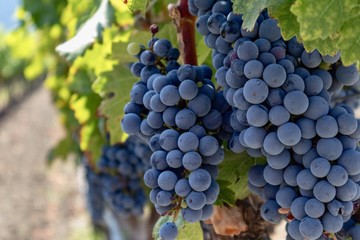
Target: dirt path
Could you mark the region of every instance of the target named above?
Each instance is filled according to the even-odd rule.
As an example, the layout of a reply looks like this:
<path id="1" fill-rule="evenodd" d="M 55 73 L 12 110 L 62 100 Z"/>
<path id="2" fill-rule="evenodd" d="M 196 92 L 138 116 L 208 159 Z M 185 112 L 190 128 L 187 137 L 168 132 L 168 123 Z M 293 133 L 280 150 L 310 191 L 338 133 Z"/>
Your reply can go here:
<path id="1" fill-rule="evenodd" d="M 46 167 L 46 154 L 62 136 L 62 129 L 58 121 L 57 114 L 52 105 L 49 93 L 41 87 L 0 121 L 0 230 L 0 240 L 7 240 L 61 240 L 70 239 L 71 232 L 77 226 L 86 224 L 83 202 L 77 188 L 77 177 L 76 170 L 71 161 L 65 164 L 59 162 L 50 168 Z"/>

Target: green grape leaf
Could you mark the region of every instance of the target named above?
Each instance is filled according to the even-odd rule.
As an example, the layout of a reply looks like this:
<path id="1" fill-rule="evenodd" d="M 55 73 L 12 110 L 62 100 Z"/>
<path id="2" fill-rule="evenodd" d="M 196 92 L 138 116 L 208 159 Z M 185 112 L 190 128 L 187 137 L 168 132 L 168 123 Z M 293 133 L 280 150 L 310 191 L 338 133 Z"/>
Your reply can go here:
<path id="1" fill-rule="evenodd" d="M 118 42 L 112 44 L 112 57 L 113 59 L 117 59 L 119 64 L 127 64 L 133 62 L 136 60 L 133 56 L 129 55 L 127 51 L 127 47 L 128 43 L 126 42 Z M 139 38 L 142 39 L 144 38 Z M 137 35 L 136 37 L 138 37 Z"/>
<path id="2" fill-rule="evenodd" d="M 89 74 L 90 73 L 83 68 L 79 68 L 75 71 L 73 66 L 70 70 L 70 72 L 74 70 L 74 74 L 70 73 L 67 80 L 67 88 L 72 92 L 82 94 L 91 94 L 92 92 L 90 79 Z"/>
<path id="3" fill-rule="evenodd" d="M 144 13 L 146 9 L 146 7 L 148 0 L 124 0 L 124 2 L 127 6 L 132 12 L 136 12 L 140 11 L 140 12 Z"/>
<path id="4" fill-rule="evenodd" d="M 92 87 L 94 91 L 100 95 L 103 99 L 103 100 L 100 106 L 100 114 L 107 118 L 106 127 L 110 134 L 110 143 L 113 144 L 123 141 L 126 135 L 121 129 L 120 124 L 122 118 L 124 114 L 123 110 L 125 105 L 130 99 L 130 95 L 129 93 L 132 86 L 135 83 L 136 79 L 127 68 L 122 65 L 116 65 L 113 70 L 102 74 L 94 83 Z"/>
<path id="5" fill-rule="evenodd" d="M 290 10 L 296 15 L 300 26 L 300 30 L 298 35 L 303 43 L 306 50 L 310 51 L 314 49 L 318 49 L 320 53 L 333 55 L 340 50 L 342 54 L 341 58 L 343 63 L 346 65 L 356 63 L 359 69 L 360 55 L 360 39 L 359 35 L 360 33 L 359 22 L 360 14 L 359 7 L 360 1 L 347 0 L 341 1 L 339 0 L 323 1 L 297 0 Z"/>
<path id="6" fill-rule="evenodd" d="M 105 143 L 105 140 L 100 131 L 99 126 L 99 119 L 97 116 L 97 110 L 101 100 L 99 96 L 93 92 L 89 94 L 82 94 L 84 95 L 74 94 L 72 95 L 70 101 L 70 106 L 74 113 L 75 118 L 76 118 L 81 126 L 80 133 L 80 147 L 82 151 L 91 153 L 92 160 L 96 161 L 100 157 L 101 153 L 102 147 Z"/>
<path id="7" fill-rule="evenodd" d="M 297 21 L 296 17 L 292 12 L 291 14 L 290 9 L 295 0 L 270 0 L 269 3 L 268 10 L 270 15 L 274 18 L 278 20 L 279 27 L 281 28 L 281 32 L 284 39 L 287 40 L 291 39 L 293 37 L 298 34 L 299 30 L 299 24 Z"/>
<path id="8" fill-rule="evenodd" d="M 71 135 L 73 134 L 71 133 L 67 133 L 67 134 L 63 139 L 58 142 L 56 146 L 49 151 L 47 158 L 47 162 L 50 166 L 56 159 L 60 159 L 65 160 L 71 154 L 76 154 L 76 156 L 80 156 L 81 154 L 78 144 L 73 138 Z"/>
<path id="9" fill-rule="evenodd" d="M 64 9 L 67 5 L 67 1 L 65 0 L 52 1 L 42 0 L 28 0 L 22 2 L 23 6 L 26 11 L 30 12 L 30 16 L 36 25 L 37 27 L 42 28 L 47 27 L 45 26 L 53 25 L 59 22 Z"/>
<path id="10" fill-rule="evenodd" d="M 255 24 L 257 19 L 261 12 L 263 10 L 267 7 L 268 1 L 269 0 L 255 0 L 251 1 L 245 0 L 232 0 L 233 4 L 233 10 L 234 12 L 239 14 L 243 14 L 243 21 L 242 28 L 246 29 L 250 31 L 253 30 Z"/>
<path id="11" fill-rule="evenodd" d="M 99 121 L 98 119 L 94 120 L 90 122 L 89 122 L 85 125 L 82 126 L 80 132 L 80 147 L 83 152 L 90 153 L 89 157 L 92 162 L 96 163 L 100 157 L 102 152 L 102 148 L 106 143 L 106 141 L 99 128 Z"/>
<path id="12" fill-rule="evenodd" d="M 338 43 L 339 47 L 341 50 L 342 58 L 342 62 L 346 65 L 350 65 L 354 63 L 357 65 L 358 69 L 360 69 L 360 26 L 359 28 L 360 21 L 359 10 L 358 15 L 358 16 L 350 19 L 345 22 L 340 30 L 341 33 L 339 39 Z"/>
<path id="13" fill-rule="evenodd" d="M 221 187 L 219 198 L 217 204 L 221 205 L 221 201 L 225 202 L 230 205 L 233 205 L 237 199 L 243 199 L 249 195 L 247 184 L 248 178 L 248 172 L 251 167 L 255 165 L 260 164 L 266 163 L 265 158 L 254 158 L 250 156 L 245 152 L 240 154 L 236 154 L 226 149 L 225 154 L 225 160 L 220 164 L 219 169 L 219 175 L 217 179 Z M 231 192 L 235 195 L 233 197 Z"/>
<path id="14" fill-rule="evenodd" d="M 297 0 L 291 8 L 292 13 L 296 14 L 299 24 L 300 22 L 300 34 L 303 40 L 314 40 L 319 38 L 324 39 L 328 37 L 338 31 L 347 17 L 348 12 L 353 8 L 353 3 L 356 1 L 350 0 L 339 0 L 323 1 L 301 0 Z"/>
<path id="15" fill-rule="evenodd" d="M 93 75 L 98 76 L 103 72 L 112 71 L 113 67 L 118 61 L 114 60 L 115 59 L 108 57 L 112 55 L 113 48 L 112 39 L 115 28 L 107 28 L 103 33 L 103 39 L 102 43 L 98 42 L 94 43 L 91 49 L 87 49 L 83 56 L 79 56 L 72 65 L 72 68 L 85 70 L 90 69 Z M 89 72 L 85 73 L 89 75 Z"/>
<path id="16" fill-rule="evenodd" d="M 131 41 L 117 41 L 112 44 L 112 48 L 111 55 L 112 59 L 116 59 L 117 60 L 119 64 L 128 64 L 135 61 L 138 61 L 135 57 L 130 55 L 127 51 L 127 47 L 128 45 Z M 151 39 L 151 33 L 147 31 L 135 31 L 137 32 L 132 32 L 129 38 L 135 40 L 133 41 L 139 44 L 146 44 L 148 43 L 142 41 L 147 39 Z"/>
<path id="17" fill-rule="evenodd" d="M 318 39 L 306 41 L 302 42 L 304 43 L 304 49 L 305 47 L 306 51 L 311 52 L 315 49 L 317 49 L 320 53 L 324 55 L 328 54 L 331 55 L 335 55 L 337 52 L 339 48 L 336 44 L 337 44 L 337 41 L 335 41 L 329 37 L 328 37 L 324 39 L 322 39 L 318 38 Z"/>
<path id="18" fill-rule="evenodd" d="M 211 53 L 211 49 L 208 47 L 207 46 L 203 38 L 203 36 L 202 38 L 198 32 L 196 35 L 196 45 L 197 55 L 198 65 L 200 65 L 205 64 L 208 59 L 210 59 Z M 210 65 L 211 66 L 212 66 L 211 62 Z"/>
<path id="19" fill-rule="evenodd" d="M 162 225 L 167 222 L 174 222 L 178 228 L 179 233 L 176 239 L 179 240 L 201 239 L 203 239 L 203 232 L 201 226 L 199 222 L 193 223 L 189 223 L 184 220 L 181 215 L 180 213 L 174 221 L 173 216 L 166 215 L 159 218 L 154 227 L 152 235 L 154 240 L 161 240 L 161 238 L 159 235 L 159 230 Z"/>
<path id="20" fill-rule="evenodd" d="M 236 198 L 235 193 L 231 188 L 231 182 L 224 180 L 218 179 L 216 180 L 219 185 L 220 189 L 220 192 L 217 200 L 215 204 L 216 205 L 222 205 L 225 203 L 229 205 L 234 205 L 237 199 Z"/>
<path id="21" fill-rule="evenodd" d="M 92 49 L 87 51 L 86 52 L 84 56 L 84 60 L 87 66 L 94 70 L 95 75 L 97 76 L 104 72 L 112 71 L 113 70 L 113 66 L 118 62 L 116 61 L 108 58 L 109 53 L 110 55 L 111 49 L 111 42 L 108 44 L 104 44 L 96 43 Z"/>

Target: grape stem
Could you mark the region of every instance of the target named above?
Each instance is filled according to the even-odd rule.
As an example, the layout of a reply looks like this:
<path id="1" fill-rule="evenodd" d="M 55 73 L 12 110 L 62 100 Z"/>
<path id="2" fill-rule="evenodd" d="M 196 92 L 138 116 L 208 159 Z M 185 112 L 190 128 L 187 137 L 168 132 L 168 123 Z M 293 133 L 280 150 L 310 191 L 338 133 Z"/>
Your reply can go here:
<path id="1" fill-rule="evenodd" d="M 175 211 L 173 219 L 174 223 L 175 222 L 177 218 L 179 213 L 180 213 L 181 208 L 181 204 L 183 199 L 180 197 L 181 198 L 177 199 L 177 203 L 174 209 Z"/>
<path id="2" fill-rule="evenodd" d="M 169 4 L 168 8 L 170 17 L 172 18 L 177 30 L 178 36 L 179 47 L 183 60 L 184 64 L 197 65 L 197 59 L 195 39 L 195 22 L 196 18 L 189 13 L 188 6 L 188 0 L 179 0 L 177 5 L 173 4 Z"/>

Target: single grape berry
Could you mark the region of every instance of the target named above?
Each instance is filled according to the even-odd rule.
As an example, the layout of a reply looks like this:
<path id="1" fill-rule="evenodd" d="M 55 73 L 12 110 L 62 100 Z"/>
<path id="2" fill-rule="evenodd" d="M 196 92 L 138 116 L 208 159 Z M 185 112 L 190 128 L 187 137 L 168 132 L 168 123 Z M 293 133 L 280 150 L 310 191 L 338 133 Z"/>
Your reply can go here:
<path id="1" fill-rule="evenodd" d="M 130 43 L 127 47 L 127 52 L 131 55 L 135 56 L 139 54 L 141 50 L 141 48 L 139 44 L 134 42 Z"/>
<path id="2" fill-rule="evenodd" d="M 161 226 L 159 230 L 159 234 L 162 240 L 172 240 L 176 239 L 176 238 L 178 234 L 178 229 L 175 223 L 171 222 L 167 222 Z"/>

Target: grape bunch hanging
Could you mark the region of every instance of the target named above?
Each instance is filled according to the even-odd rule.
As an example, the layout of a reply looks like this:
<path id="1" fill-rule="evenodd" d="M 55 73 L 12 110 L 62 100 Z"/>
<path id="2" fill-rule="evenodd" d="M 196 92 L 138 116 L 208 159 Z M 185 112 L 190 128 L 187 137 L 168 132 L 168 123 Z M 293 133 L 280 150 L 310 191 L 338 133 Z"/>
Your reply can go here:
<path id="1" fill-rule="evenodd" d="M 85 164 L 86 173 L 86 177 L 88 184 L 88 205 L 92 218 L 95 223 L 100 223 L 103 219 L 103 214 L 105 205 L 109 206 L 114 212 L 123 216 L 128 216 L 132 215 L 139 216 L 143 214 L 144 207 L 147 202 L 147 198 L 143 187 L 142 175 L 148 170 L 150 166 L 149 162 L 151 151 L 146 143 L 136 136 L 129 136 L 124 144 L 108 145 L 104 146 L 101 157 L 98 161 L 97 173 L 87 164 Z"/>
<path id="2" fill-rule="evenodd" d="M 179 65 L 174 69 L 168 67 L 174 60 L 172 53 L 180 51 L 173 48 L 169 40 L 152 38 L 148 44 L 148 48 L 138 47 L 139 52 L 132 51 L 133 45 L 129 45 L 129 52 L 138 57 L 139 62 L 133 64 L 132 72 L 141 79 L 133 87 L 131 91 L 131 102 L 125 106 L 125 115 L 122 121 L 122 128 L 129 134 L 136 134 L 147 140 L 153 152 L 150 161 L 152 168 L 145 173 L 144 178 L 145 184 L 152 189 L 150 193 L 150 200 L 154 203 L 156 211 L 161 215 L 172 215 L 176 218 L 179 213 L 187 222 L 195 222 L 207 219 L 212 215 L 213 205 L 216 200 L 220 190 L 216 180 L 218 172 L 217 165 L 223 161 L 224 151 L 221 146 L 221 141 L 229 139 L 232 135 L 232 129 L 228 126 L 231 110 L 221 92 L 217 92 L 214 85 L 211 81 L 212 75 L 212 70 L 206 66 Z M 165 223 L 160 229 L 160 236 L 166 239 L 173 239 L 177 234 L 177 229 L 174 223 Z"/>
<path id="3" fill-rule="evenodd" d="M 308 53 L 295 38 L 285 42 L 275 19 L 271 19 L 265 11 L 258 18 L 252 31 L 238 30 L 242 23 L 241 16 L 232 13 L 231 1 L 217 1 L 214 5 L 199 1 L 189 1 L 191 13 L 198 15 L 196 26 L 199 32 L 204 35 L 207 46 L 213 49 L 213 64 L 216 69 L 216 81 L 224 90 L 224 96 L 233 109 L 232 126 L 235 132 L 229 144 L 230 149 L 235 152 L 247 151 L 253 157 L 264 156 L 268 160 L 265 166 L 254 166 L 249 173 L 249 188 L 266 201 L 260 210 L 263 218 L 271 222 L 278 223 L 285 215 L 291 220 L 287 225 L 288 239 L 317 239 L 327 234 L 338 233 L 351 218 L 354 208 L 354 202 L 360 198 L 359 178 L 360 174 L 360 154 L 357 146 L 360 138 L 360 122 L 355 118 L 353 110 L 346 105 L 334 106 L 331 101 L 332 95 L 339 94 L 344 86 L 348 87 L 358 83 L 359 75 L 355 66 L 342 66 L 339 52 L 334 56 L 323 56 L 316 50 Z"/>

